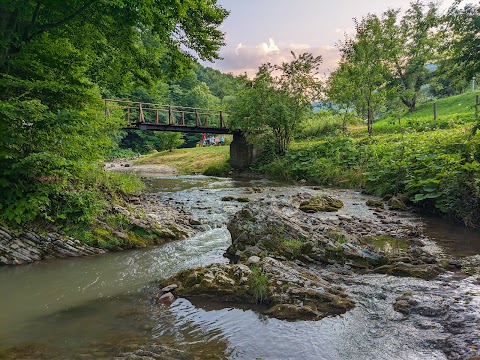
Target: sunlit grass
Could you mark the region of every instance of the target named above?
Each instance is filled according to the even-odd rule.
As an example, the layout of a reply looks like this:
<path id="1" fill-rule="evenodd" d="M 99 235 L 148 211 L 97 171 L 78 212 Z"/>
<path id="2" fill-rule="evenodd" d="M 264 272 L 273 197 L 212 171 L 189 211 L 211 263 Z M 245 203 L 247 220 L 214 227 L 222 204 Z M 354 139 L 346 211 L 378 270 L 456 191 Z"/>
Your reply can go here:
<path id="1" fill-rule="evenodd" d="M 180 149 L 175 149 L 173 152 L 165 151 L 154 154 L 143 156 L 134 162 L 135 165 L 166 165 L 174 167 L 182 174 L 186 174 L 203 173 L 208 168 L 215 164 L 222 164 L 229 160 L 230 146 L 211 146 L 209 147 L 200 147 Z"/>
<path id="2" fill-rule="evenodd" d="M 414 112 L 406 112 L 402 114 L 399 125 L 397 118 L 386 117 L 374 123 L 373 128 L 374 134 L 383 133 L 394 133 L 404 131 L 414 131 L 423 132 L 427 131 L 452 129 L 458 126 L 472 124 L 475 120 L 475 97 L 480 92 L 471 92 L 469 93 L 453 96 L 447 98 L 429 101 L 419 105 Z M 433 107 L 435 102 L 437 103 L 437 120 L 434 119 Z M 355 129 L 357 133 L 366 133 L 366 126 L 364 127 Z"/>

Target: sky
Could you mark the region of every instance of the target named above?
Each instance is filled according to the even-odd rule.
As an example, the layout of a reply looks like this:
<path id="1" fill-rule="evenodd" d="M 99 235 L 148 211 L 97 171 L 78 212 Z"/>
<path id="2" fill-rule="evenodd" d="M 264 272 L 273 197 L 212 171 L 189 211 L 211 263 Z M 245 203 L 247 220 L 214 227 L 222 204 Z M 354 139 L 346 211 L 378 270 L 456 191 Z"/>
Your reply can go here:
<path id="1" fill-rule="evenodd" d="M 220 55 L 224 60 L 218 60 L 214 63 L 203 62 L 203 64 L 221 71 L 237 75 L 247 73 L 251 78 L 262 63 L 270 62 L 274 64 L 292 60 L 291 51 L 296 53 L 311 52 L 314 56 L 321 55 L 323 59 L 321 73 L 327 74 L 335 69 L 340 56 L 335 44 L 344 38 L 344 34 L 353 32 L 353 18 L 360 19 L 369 13 L 380 14 L 390 8 L 407 8 L 411 0 L 217 0 L 220 5 L 230 11 L 229 17 L 225 20 L 220 29 L 226 33 L 226 46 L 221 49 Z M 446 9 L 454 0 L 444 0 L 440 9 Z"/>

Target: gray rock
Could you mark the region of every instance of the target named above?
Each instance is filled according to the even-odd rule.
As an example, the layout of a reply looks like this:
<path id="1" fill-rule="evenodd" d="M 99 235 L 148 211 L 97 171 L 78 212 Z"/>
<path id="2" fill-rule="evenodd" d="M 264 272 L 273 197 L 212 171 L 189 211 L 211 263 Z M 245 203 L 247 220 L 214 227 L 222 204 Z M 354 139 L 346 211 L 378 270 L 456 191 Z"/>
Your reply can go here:
<path id="1" fill-rule="evenodd" d="M 248 258 L 247 263 L 252 264 L 258 264 L 261 260 L 261 258 L 257 256 L 252 256 Z"/>
<path id="2" fill-rule="evenodd" d="M 189 224 L 192 225 L 202 225 L 202 222 L 196 219 L 192 218 L 189 219 Z"/>
<path id="3" fill-rule="evenodd" d="M 175 300 L 175 296 L 170 292 L 168 292 L 164 294 L 157 298 L 157 303 L 170 304 L 174 302 Z"/>
<path id="4" fill-rule="evenodd" d="M 172 284 L 162 288 L 161 291 L 165 293 L 174 291 L 174 290 L 178 288 L 178 285 L 176 284 Z"/>

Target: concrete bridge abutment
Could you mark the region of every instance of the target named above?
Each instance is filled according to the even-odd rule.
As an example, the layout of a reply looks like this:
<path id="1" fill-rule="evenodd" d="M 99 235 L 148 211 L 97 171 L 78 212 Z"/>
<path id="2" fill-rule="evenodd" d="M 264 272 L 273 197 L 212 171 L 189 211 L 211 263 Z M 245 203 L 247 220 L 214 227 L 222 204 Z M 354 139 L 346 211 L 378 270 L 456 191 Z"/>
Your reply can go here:
<path id="1" fill-rule="evenodd" d="M 257 160 L 261 157 L 263 150 L 260 146 L 251 144 L 248 143 L 245 136 L 242 132 L 238 131 L 233 131 L 233 140 L 230 146 L 230 165 L 233 170 L 243 170 L 247 169 Z"/>

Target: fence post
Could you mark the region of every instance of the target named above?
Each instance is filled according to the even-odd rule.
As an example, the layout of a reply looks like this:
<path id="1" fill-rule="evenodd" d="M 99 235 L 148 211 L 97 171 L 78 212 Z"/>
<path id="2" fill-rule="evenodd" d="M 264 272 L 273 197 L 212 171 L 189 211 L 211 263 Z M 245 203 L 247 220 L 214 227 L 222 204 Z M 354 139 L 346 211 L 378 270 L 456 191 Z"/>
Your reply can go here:
<path id="1" fill-rule="evenodd" d="M 181 125 L 184 126 L 185 126 L 185 114 L 182 110 L 181 115 Z"/>
<path id="2" fill-rule="evenodd" d="M 127 124 L 130 125 L 130 106 L 127 106 L 126 119 Z"/>
<path id="3" fill-rule="evenodd" d="M 107 103 L 108 103 L 108 100 L 105 100 L 105 116 L 108 117 L 110 116 L 110 111 L 109 111 Z"/>
<path id="4" fill-rule="evenodd" d="M 157 108 L 155 111 L 155 124 L 158 125 L 159 121 L 159 111 Z"/>
<path id="5" fill-rule="evenodd" d="M 224 112 L 220 111 L 220 128 L 224 128 L 225 127 L 224 124 L 223 113 Z"/>
<path id="6" fill-rule="evenodd" d="M 437 118 L 437 105 L 436 100 L 433 105 L 433 109 L 434 119 L 436 122 Z"/>
<path id="7" fill-rule="evenodd" d="M 475 112 L 475 117 L 478 117 L 479 111 L 479 94 L 477 94 L 476 97 Z"/>
<path id="8" fill-rule="evenodd" d="M 199 113 L 198 114 L 198 109 L 195 109 L 196 125 L 198 127 L 200 122 Z"/>

